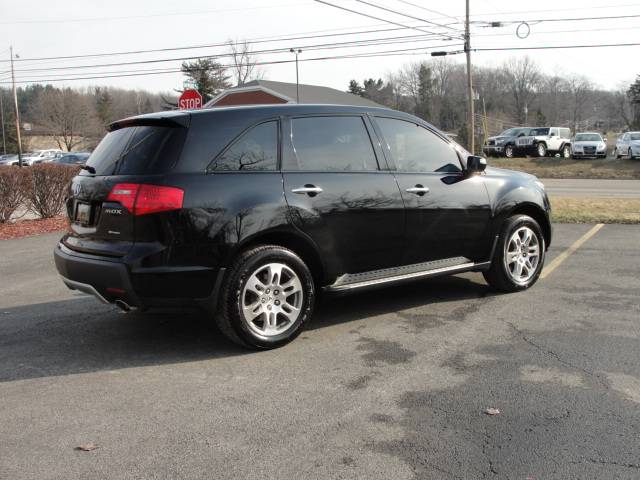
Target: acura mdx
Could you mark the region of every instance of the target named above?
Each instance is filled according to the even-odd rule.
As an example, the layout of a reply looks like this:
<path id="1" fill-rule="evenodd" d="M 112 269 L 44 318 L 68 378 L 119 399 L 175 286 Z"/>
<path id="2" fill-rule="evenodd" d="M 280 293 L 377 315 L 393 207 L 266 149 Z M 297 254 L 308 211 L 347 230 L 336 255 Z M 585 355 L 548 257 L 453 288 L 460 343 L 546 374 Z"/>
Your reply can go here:
<path id="1" fill-rule="evenodd" d="M 486 166 L 486 159 L 471 155 L 431 125 L 411 115 L 382 108 L 324 105 L 268 105 L 154 113 L 116 121 L 71 184 L 66 207 L 71 224 L 54 251 L 55 263 L 65 285 L 126 309 L 171 306 L 199 306 L 215 319 L 221 331 L 238 344 L 252 348 L 274 348 L 294 339 L 311 319 L 317 293 L 347 293 L 440 275 L 479 270 L 490 285 L 507 293 L 525 289 L 537 282 L 551 238 L 550 205 L 543 186 L 534 176 Z"/>

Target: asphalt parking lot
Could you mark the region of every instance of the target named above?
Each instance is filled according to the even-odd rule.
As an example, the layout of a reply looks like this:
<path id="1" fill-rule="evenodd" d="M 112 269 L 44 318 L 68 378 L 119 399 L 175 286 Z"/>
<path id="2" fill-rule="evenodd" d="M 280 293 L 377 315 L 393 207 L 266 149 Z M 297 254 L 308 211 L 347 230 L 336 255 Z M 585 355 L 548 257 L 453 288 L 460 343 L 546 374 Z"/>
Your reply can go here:
<path id="1" fill-rule="evenodd" d="M 57 234 L 0 243 L 0 479 L 142 478 L 239 479 L 291 478 L 444 479 L 638 479 L 640 473 L 640 225 L 605 225 L 532 289 L 519 294 L 495 295 L 478 274 L 467 274 L 320 302 L 317 319 L 294 343 L 275 351 L 251 353 L 231 345 L 196 312 L 157 312 L 125 315 L 90 298 L 67 290 L 58 279 L 50 256 Z M 594 226 L 557 224 L 548 262 L 562 253 Z M 100 447 L 92 452 L 75 451 L 75 446 L 92 442 Z M 499 416 L 484 415 L 486 407 L 499 408 Z"/>

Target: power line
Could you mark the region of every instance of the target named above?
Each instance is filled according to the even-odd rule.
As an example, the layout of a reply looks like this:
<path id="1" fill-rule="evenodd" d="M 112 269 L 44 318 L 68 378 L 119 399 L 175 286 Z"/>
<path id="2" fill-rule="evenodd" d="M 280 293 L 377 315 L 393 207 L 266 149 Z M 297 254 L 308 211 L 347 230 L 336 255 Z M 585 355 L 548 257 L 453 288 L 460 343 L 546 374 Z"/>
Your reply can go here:
<path id="1" fill-rule="evenodd" d="M 239 8 L 194 11 L 188 12 L 175 12 L 160 14 L 150 14 L 110 17 L 96 17 L 68 19 L 63 18 L 59 19 L 29 20 L 4 21 L 0 22 L 0 25 L 25 24 L 66 23 L 79 23 L 83 22 L 125 20 L 143 18 L 148 18 L 174 16 L 186 16 L 206 14 L 263 9 L 288 7 L 305 5 L 305 3 L 293 3 L 295 4 L 269 5 Z"/>
<path id="2" fill-rule="evenodd" d="M 530 50 L 542 50 L 555 49 L 592 48 L 615 47 L 638 46 L 640 45 L 640 43 L 615 43 L 611 44 L 597 44 L 575 45 L 562 45 L 542 46 L 520 47 L 499 47 L 477 48 L 471 49 L 475 52 L 478 51 L 507 51 Z"/>
<path id="3" fill-rule="evenodd" d="M 328 56 L 311 58 L 299 59 L 300 62 L 364 58 L 403 55 L 409 55 L 422 54 L 427 50 L 440 47 L 421 47 L 405 49 L 400 49 L 377 52 L 343 55 Z M 160 69 L 146 72 L 135 71 L 138 73 L 109 75 L 101 75 L 81 77 L 71 77 L 31 80 L 21 80 L 15 83 L 38 83 L 62 81 L 81 80 L 125 77 L 172 73 L 178 73 L 182 71 L 181 69 Z M 295 62 L 295 60 L 279 60 L 275 61 L 270 61 L 256 62 L 240 64 L 242 66 L 260 66 L 278 64 L 283 64 Z M 461 44 L 449 44 L 444 47 L 458 46 Z M 233 66 L 231 65 L 221 65 L 221 67 L 226 68 Z M 9 82 L 0 82 L 1 85 Z"/>
<path id="4" fill-rule="evenodd" d="M 218 53 L 214 54 L 188 57 L 178 57 L 162 59 L 153 59 L 125 62 L 97 64 L 98 65 L 72 65 L 42 68 L 28 68 L 20 69 L 19 72 L 32 72 L 58 70 L 65 70 L 86 69 L 106 67 L 116 67 L 120 66 L 170 62 L 173 61 L 182 61 L 200 59 L 215 59 L 233 56 L 233 53 Z M 362 40 L 357 40 L 346 42 L 330 43 L 310 45 L 303 45 L 300 47 L 309 50 L 328 50 L 341 48 L 362 47 L 375 46 L 387 44 L 404 43 L 408 39 L 414 41 L 434 41 L 433 37 L 429 35 L 415 35 L 411 36 L 388 37 L 380 39 Z M 290 52 L 288 48 L 273 49 L 252 51 L 251 54 L 257 55 L 262 54 L 270 54 L 285 53 Z"/>
<path id="5" fill-rule="evenodd" d="M 420 31 L 424 33 L 430 33 L 436 35 L 440 35 L 450 39 L 450 36 L 445 34 L 422 30 L 421 28 L 414 27 L 378 17 L 368 14 L 330 3 L 324 0 L 314 0 L 315 2 L 320 3 L 339 9 L 379 21 L 381 21 L 408 29 L 412 29 Z"/>
<path id="6" fill-rule="evenodd" d="M 458 20 L 458 18 L 451 16 L 432 9 L 403 0 L 395 0 L 398 2 L 415 7 L 416 8 L 433 13 L 437 15 L 441 15 L 441 18 L 449 18 L 454 20 Z"/>
<path id="7" fill-rule="evenodd" d="M 424 22 L 438 27 L 450 29 L 454 31 L 459 34 L 461 33 L 459 30 L 447 25 L 440 24 L 432 21 L 417 17 L 404 13 L 385 7 L 363 0 L 356 0 L 357 2 L 380 9 L 384 11 L 409 18 L 415 20 Z"/>
<path id="8" fill-rule="evenodd" d="M 220 43 L 204 44 L 187 46 L 140 50 L 125 51 L 75 55 L 44 57 L 16 59 L 16 62 L 35 62 L 53 60 L 69 60 L 86 58 L 140 54 L 166 52 L 175 51 L 229 46 L 229 42 L 218 42 Z M 296 40 L 302 40 L 341 36 L 358 35 L 403 30 L 405 27 L 399 28 L 392 28 L 357 31 L 319 35 L 279 37 L 270 39 L 250 39 L 245 42 L 251 44 L 289 42 Z M 0 63 L 9 62 L 9 60 L 0 60 Z"/>
<path id="9" fill-rule="evenodd" d="M 636 18 L 640 17 L 640 14 L 636 14 L 632 15 L 605 16 L 597 17 L 583 17 L 561 18 L 539 19 L 533 19 L 515 20 L 503 21 L 499 23 L 506 24 L 514 24 L 523 23 L 536 24 L 546 22 L 558 22 L 581 21 L 595 21 L 599 20 L 622 19 Z M 474 24 L 483 23 L 490 23 L 492 22 L 479 21 L 475 21 Z"/>

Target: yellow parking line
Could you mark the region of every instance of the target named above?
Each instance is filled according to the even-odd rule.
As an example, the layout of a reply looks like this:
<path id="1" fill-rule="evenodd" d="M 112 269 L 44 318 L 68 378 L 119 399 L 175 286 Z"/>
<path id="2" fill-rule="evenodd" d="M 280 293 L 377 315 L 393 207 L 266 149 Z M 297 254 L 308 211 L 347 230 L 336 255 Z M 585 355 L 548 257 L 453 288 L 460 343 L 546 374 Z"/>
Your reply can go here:
<path id="1" fill-rule="evenodd" d="M 540 276 L 541 279 L 543 279 L 550 274 L 563 262 L 570 256 L 588 240 L 596 234 L 605 224 L 597 224 L 585 234 L 573 243 L 570 247 L 555 258 L 552 262 L 545 266 Z"/>

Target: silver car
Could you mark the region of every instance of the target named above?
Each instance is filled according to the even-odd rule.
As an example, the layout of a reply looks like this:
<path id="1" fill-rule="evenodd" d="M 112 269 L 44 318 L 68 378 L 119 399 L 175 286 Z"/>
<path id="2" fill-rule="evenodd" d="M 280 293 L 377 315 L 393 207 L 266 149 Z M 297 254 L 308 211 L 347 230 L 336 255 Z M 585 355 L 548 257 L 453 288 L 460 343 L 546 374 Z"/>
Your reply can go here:
<path id="1" fill-rule="evenodd" d="M 18 165 L 18 155 L 12 154 L 7 154 L 5 155 L 0 155 L 0 166 L 5 165 L 14 165 L 12 166 Z"/>
<path id="2" fill-rule="evenodd" d="M 613 155 L 618 159 L 626 155 L 630 159 L 631 159 L 640 157 L 640 132 L 637 131 L 633 132 L 626 132 L 618 138 Z"/>
<path id="3" fill-rule="evenodd" d="M 607 154 L 607 147 L 606 142 L 600 133 L 594 132 L 584 132 L 582 133 L 577 133 L 573 139 L 572 144 L 572 158 L 606 158 Z"/>

